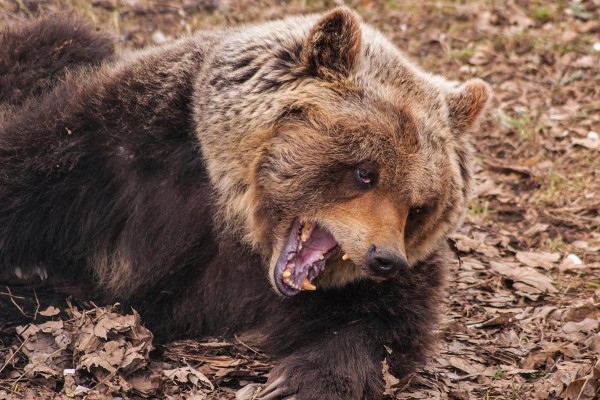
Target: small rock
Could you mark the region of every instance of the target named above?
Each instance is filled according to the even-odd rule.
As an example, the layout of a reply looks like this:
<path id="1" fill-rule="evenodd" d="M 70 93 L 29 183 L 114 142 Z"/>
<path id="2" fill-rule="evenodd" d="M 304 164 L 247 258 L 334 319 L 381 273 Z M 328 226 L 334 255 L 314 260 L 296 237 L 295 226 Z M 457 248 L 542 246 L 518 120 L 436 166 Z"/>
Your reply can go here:
<path id="1" fill-rule="evenodd" d="M 583 262 L 579 257 L 574 254 L 568 254 L 562 261 L 559 266 L 559 270 L 563 272 L 580 270 L 586 267 Z"/>
<path id="2" fill-rule="evenodd" d="M 590 140 L 596 141 L 599 140 L 599 136 L 597 132 L 593 131 L 590 131 L 589 133 L 588 131 L 587 138 Z"/>
<path id="3" fill-rule="evenodd" d="M 167 38 L 163 32 L 159 30 L 156 30 L 152 35 L 152 39 L 155 43 L 160 44 L 165 43 L 167 40 Z"/>
<path id="4" fill-rule="evenodd" d="M 583 261 L 577 256 L 574 254 L 571 254 L 567 255 L 566 259 L 574 265 L 583 265 Z"/>
<path id="5" fill-rule="evenodd" d="M 593 50 L 599 52 L 600 52 L 600 42 L 597 42 L 593 44 Z"/>

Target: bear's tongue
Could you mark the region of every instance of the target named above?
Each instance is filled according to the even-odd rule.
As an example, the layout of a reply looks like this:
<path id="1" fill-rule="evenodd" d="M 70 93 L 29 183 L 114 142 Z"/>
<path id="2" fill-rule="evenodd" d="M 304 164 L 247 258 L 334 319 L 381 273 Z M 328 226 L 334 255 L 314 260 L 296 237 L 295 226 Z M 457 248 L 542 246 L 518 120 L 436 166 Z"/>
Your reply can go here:
<path id="1" fill-rule="evenodd" d="M 296 220 L 292 225 L 289 238 L 280 255 L 274 270 L 276 286 L 280 293 L 287 296 L 293 296 L 303 290 L 313 290 L 317 288 L 311 283 L 325 268 L 326 259 L 337 245 L 336 241 L 330 233 L 316 224 L 306 223 Z"/>

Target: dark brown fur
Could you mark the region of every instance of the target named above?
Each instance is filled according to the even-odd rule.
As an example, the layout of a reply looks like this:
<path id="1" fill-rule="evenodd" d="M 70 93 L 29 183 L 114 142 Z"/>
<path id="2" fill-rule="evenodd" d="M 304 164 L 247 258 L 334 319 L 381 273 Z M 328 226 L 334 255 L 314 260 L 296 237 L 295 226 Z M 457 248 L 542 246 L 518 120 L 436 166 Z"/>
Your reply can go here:
<path id="1" fill-rule="evenodd" d="M 107 301 L 122 301 L 138 309 L 152 329 L 162 337 L 243 334 L 279 360 L 270 378 L 285 377 L 279 389 L 297 399 L 379 399 L 384 389 L 380 363 L 386 358 L 392 372 L 401 378 L 423 363 L 435 342 L 433 334 L 444 295 L 445 263 L 444 236 L 456 226 L 467 197 L 469 185 L 469 150 L 461 131 L 471 127 L 488 97 L 487 85 L 475 81 L 457 90 L 439 78 L 426 76 L 387 47 L 386 42 L 348 10 L 340 8 L 321 18 L 291 19 L 245 30 L 204 32 L 163 47 L 120 56 L 97 67 L 98 61 L 112 57 L 104 39 L 81 25 L 58 19 L 11 28 L 0 35 L 0 48 L 17 48 L 34 68 L 11 69 L 14 58 L 0 59 L 7 85 L 1 99 L 12 108 L 0 123 L 0 277 L 44 266 L 54 276 L 94 287 L 94 296 Z M 332 260 L 320 282 L 322 289 L 286 299 L 274 294 L 267 272 L 293 217 L 311 215 L 332 232 L 353 261 Z M 370 243 L 385 243 L 409 258 L 411 268 L 391 278 L 381 279 L 369 275 L 361 257 Z M 349 173 L 357 162 L 366 159 L 381 168 L 381 184 L 370 192 L 357 190 Z M 78 50 L 47 66 L 32 55 L 54 54 L 66 42 Z M 431 208 L 423 217 L 412 216 L 411 210 L 423 204 Z M 33 34 L 37 48 L 22 45 Z M 30 95 L 36 98 L 15 107 Z M 42 42 L 42 34 L 55 40 Z"/>
<path id="2" fill-rule="evenodd" d="M 110 36 L 104 33 L 91 31 L 87 25 L 75 19 L 62 16 L 49 17 L 27 24 L 11 26 L 0 31 L 0 41 L 2 48 L 0 55 L 0 103 L 15 105 L 21 104 L 26 98 L 40 95 L 48 91 L 58 82 L 63 79 L 67 69 L 73 70 L 79 67 L 96 65 L 112 56 L 114 49 L 113 41 Z"/>

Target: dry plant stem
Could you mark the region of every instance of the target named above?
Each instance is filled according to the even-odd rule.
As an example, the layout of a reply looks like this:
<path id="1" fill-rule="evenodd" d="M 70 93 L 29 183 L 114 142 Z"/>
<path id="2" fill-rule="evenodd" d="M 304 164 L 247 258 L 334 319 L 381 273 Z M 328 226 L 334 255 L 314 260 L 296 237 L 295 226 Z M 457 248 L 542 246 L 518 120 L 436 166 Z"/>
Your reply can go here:
<path id="1" fill-rule="evenodd" d="M 22 378 L 26 375 L 26 372 L 23 372 L 21 375 L 16 378 L 15 379 L 12 383 L 13 386 L 20 382 Z M 61 352 L 67 348 L 69 346 L 63 346 L 52 353 L 48 356 L 51 357 Z M 41 364 L 41 362 L 36 362 L 38 363 L 32 364 L 32 367 L 35 367 Z"/>
<path id="2" fill-rule="evenodd" d="M 0 373 L 3 373 L 2 372 L 6 367 L 14 358 L 23 347 L 28 340 L 27 338 L 26 340 L 24 340 L 18 348 L 13 352 L 12 353 L 9 358 L 8 357 L 0 370 Z"/>
<path id="3" fill-rule="evenodd" d="M 24 317 L 28 317 L 28 316 L 24 311 L 16 302 L 9 287 L 7 286 L 5 286 L 6 289 L 8 293 L 8 295 L 11 301 L 19 311 Z"/>
<path id="4" fill-rule="evenodd" d="M 37 317 L 40 307 L 40 303 L 38 298 L 37 293 L 35 290 L 34 293 L 36 304 L 36 308 L 34 312 L 33 320 L 35 321 Z"/>
<path id="5" fill-rule="evenodd" d="M 586 388 L 588 381 L 589 383 L 590 377 L 587 377 L 582 386 L 580 390 L 576 399 L 576 400 L 580 400 L 581 397 L 585 388 Z"/>
<path id="6" fill-rule="evenodd" d="M 234 335 L 234 337 L 241 345 L 255 353 L 255 354 L 260 355 L 261 353 L 249 346 L 239 339 L 237 335 Z"/>

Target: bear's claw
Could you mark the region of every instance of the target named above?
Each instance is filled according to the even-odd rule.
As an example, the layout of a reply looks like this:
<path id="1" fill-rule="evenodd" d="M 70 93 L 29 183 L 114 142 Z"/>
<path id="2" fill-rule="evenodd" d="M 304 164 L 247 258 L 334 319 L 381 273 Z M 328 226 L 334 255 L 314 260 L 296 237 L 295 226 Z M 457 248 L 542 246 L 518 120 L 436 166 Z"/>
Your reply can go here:
<path id="1" fill-rule="evenodd" d="M 261 389 L 259 384 L 250 384 L 237 391 L 236 396 L 236 400 L 277 400 L 287 394 L 285 387 L 281 385 L 285 381 L 285 377 L 281 376 L 271 383 Z M 282 400 L 296 400 L 295 395 L 290 397 L 286 397 Z"/>
<path id="2" fill-rule="evenodd" d="M 282 384 L 285 380 L 285 376 L 280 376 L 280 377 L 261 390 L 261 391 L 258 395 L 257 400 L 276 400 L 281 396 L 287 394 L 285 388 Z"/>

